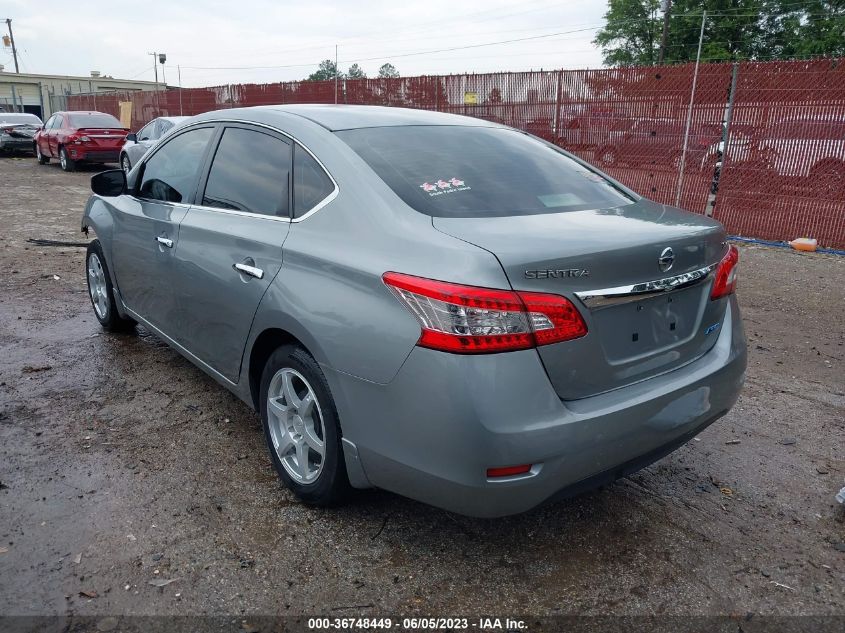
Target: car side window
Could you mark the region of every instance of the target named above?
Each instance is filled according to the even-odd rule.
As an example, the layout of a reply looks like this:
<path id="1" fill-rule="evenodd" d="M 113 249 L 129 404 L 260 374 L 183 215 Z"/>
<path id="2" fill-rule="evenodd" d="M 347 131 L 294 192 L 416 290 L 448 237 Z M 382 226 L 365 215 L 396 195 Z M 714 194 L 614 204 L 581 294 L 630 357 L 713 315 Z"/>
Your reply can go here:
<path id="1" fill-rule="evenodd" d="M 44 123 L 43 127 L 45 131 L 50 130 L 55 120 L 55 116 L 53 116 L 48 119 L 46 123 Z"/>
<path id="2" fill-rule="evenodd" d="M 63 117 L 60 115 L 56 115 L 51 129 L 58 129 L 62 127 Z"/>
<path id="3" fill-rule="evenodd" d="M 296 145 L 294 151 L 294 217 L 300 217 L 312 209 L 334 191 L 335 185 L 326 172 L 309 153 L 300 146 Z"/>
<path id="4" fill-rule="evenodd" d="M 204 153 L 214 131 L 214 127 L 207 127 L 187 131 L 169 140 L 144 163 L 138 194 L 142 198 L 161 201 L 178 203 L 188 199 L 202 164 Z"/>
<path id="5" fill-rule="evenodd" d="M 173 123 L 170 122 L 163 119 L 158 119 L 155 135 L 155 138 L 158 139 L 162 137 L 169 130 L 173 127 Z"/>
<path id="6" fill-rule="evenodd" d="M 204 206 L 268 215 L 288 216 L 289 202 L 290 144 L 278 137 L 261 132 L 242 128 L 228 127 L 224 131 L 213 160 L 202 200 Z"/>
<path id="7" fill-rule="evenodd" d="M 153 140 L 155 138 L 154 134 L 155 128 L 155 120 L 146 125 L 139 131 L 137 136 L 139 141 Z"/>

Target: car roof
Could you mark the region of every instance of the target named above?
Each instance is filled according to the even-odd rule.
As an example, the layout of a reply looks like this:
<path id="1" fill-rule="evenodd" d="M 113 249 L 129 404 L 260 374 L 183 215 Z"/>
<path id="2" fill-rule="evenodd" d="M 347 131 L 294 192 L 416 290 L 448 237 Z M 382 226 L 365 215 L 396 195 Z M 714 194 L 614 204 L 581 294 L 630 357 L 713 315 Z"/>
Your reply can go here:
<path id="1" fill-rule="evenodd" d="M 113 116 L 108 113 L 97 111 L 84 110 L 82 111 L 58 111 L 53 114 L 67 114 L 71 115 L 78 114 L 104 114 L 109 116 Z"/>
<path id="2" fill-rule="evenodd" d="M 292 105 L 260 106 L 243 110 L 262 111 L 271 116 L 275 112 L 297 115 L 307 119 L 331 131 L 375 127 L 429 125 L 436 126 L 448 126 L 503 127 L 495 123 L 471 117 L 416 109 L 382 106 L 303 104 Z"/>

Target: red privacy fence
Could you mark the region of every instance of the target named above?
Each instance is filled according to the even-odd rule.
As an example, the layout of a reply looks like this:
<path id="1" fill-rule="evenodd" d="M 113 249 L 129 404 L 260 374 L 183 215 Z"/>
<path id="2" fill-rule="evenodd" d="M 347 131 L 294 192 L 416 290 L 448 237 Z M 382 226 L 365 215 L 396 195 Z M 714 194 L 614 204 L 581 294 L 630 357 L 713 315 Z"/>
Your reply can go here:
<path id="1" fill-rule="evenodd" d="M 96 109 L 120 116 L 121 103 L 135 130 L 156 116 L 200 113 L 216 109 L 257 105 L 307 103 L 338 103 L 411 107 L 473 116 L 514 126 L 546 139 L 596 165 L 641 194 L 655 200 L 717 217 L 732 234 L 780 240 L 804 236 L 817 238 L 823 246 L 845 248 L 845 58 L 824 60 L 700 65 L 696 74 L 694 64 L 595 70 L 573 70 L 372 79 L 264 84 L 245 84 L 161 91 L 67 96 L 67 109 Z"/>

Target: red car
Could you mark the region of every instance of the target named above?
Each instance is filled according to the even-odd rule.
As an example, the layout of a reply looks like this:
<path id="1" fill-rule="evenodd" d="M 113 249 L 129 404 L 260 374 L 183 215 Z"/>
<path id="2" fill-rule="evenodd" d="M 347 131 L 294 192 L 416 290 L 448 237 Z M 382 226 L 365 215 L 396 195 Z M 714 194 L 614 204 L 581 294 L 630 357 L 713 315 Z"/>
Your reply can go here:
<path id="1" fill-rule="evenodd" d="M 118 119 L 109 114 L 93 111 L 55 112 L 35 135 L 35 148 L 39 164 L 48 164 L 51 158 L 58 158 L 64 171 L 73 171 L 80 162 L 117 163 L 122 145 L 129 130 L 122 125 Z"/>

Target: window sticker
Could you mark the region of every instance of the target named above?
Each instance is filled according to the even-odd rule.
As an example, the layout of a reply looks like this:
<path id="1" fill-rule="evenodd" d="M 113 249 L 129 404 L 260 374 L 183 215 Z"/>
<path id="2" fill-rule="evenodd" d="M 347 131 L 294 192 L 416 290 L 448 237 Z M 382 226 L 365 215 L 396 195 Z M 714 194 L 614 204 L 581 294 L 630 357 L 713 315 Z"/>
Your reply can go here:
<path id="1" fill-rule="evenodd" d="M 420 188 L 431 197 L 452 193 L 471 190 L 471 187 L 467 186 L 464 181 L 454 177 L 447 180 L 439 179 L 431 183 L 427 181 L 420 185 Z"/>
<path id="2" fill-rule="evenodd" d="M 585 201 L 575 194 L 569 193 L 562 193 L 560 194 L 541 195 L 537 197 L 544 206 L 548 208 L 571 206 L 577 206 L 585 204 Z"/>

